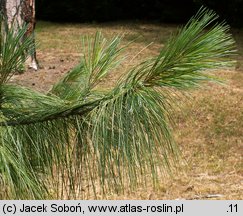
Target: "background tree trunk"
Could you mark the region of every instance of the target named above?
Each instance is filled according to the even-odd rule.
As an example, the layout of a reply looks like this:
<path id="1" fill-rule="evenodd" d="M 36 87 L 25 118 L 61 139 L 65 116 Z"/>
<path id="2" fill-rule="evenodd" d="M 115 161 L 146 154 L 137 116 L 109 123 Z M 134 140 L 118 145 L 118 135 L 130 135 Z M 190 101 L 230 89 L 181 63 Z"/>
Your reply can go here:
<path id="1" fill-rule="evenodd" d="M 33 40 L 35 40 L 34 36 L 35 22 L 35 0 L 0 0 L 1 2 L 1 6 L 2 10 L 6 16 L 9 23 L 7 24 L 17 26 L 15 27 L 22 26 L 25 22 L 28 26 L 26 33 L 26 37 L 33 35 Z M 33 51 L 35 52 L 31 52 L 30 56 L 27 61 L 28 67 L 37 70 L 39 66 L 38 67 L 38 62 L 36 56 L 36 50 Z"/>

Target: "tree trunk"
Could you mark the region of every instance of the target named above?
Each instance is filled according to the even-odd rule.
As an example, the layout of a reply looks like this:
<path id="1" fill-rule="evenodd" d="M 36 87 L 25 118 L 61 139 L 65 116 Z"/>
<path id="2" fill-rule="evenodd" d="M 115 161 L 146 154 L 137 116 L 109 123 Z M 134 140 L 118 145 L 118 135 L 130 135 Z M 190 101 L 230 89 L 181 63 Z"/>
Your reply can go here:
<path id="1" fill-rule="evenodd" d="M 25 23 L 26 23 L 28 27 L 26 33 L 26 37 L 33 35 L 33 40 L 36 40 L 34 39 L 35 19 L 35 0 L 0 0 L 1 2 L 1 6 L 7 18 L 8 22 L 9 25 L 13 25 L 17 27 L 21 26 Z M 36 56 L 36 51 L 34 50 L 35 51 L 30 53 L 27 61 L 28 67 L 37 70 L 39 66 L 38 67 L 38 62 Z"/>

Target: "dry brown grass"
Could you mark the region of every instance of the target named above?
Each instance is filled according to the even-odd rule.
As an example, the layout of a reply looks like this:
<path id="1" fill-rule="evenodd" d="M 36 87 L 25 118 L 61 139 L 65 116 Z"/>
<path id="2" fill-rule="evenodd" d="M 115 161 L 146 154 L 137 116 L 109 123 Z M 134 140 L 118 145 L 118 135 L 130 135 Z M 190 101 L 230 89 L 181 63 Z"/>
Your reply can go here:
<path id="1" fill-rule="evenodd" d="M 243 45 L 243 30 L 233 30 L 234 35 L 240 54 L 237 58 L 238 62 L 235 70 L 218 71 L 217 74 L 226 81 L 226 86 L 212 85 L 191 92 L 191 99 L 184 103 L 181 110 L 175 114 L 176 125 L 175 130 L 175 134 L 176 140 L 181 149 L 184 158 L 180 166 L 180 172 L 176 173 L 172 176 L 161 177 L 161 184 L 155 189 L 149 185 L 145 188 L 139 188 L 135 191 L 131 192 L 126 192 L 122 195 L 107 194 L 105 198 L 110 199 L 207 199 L 209 195 L 221 194 L 215 199 L 243 199 L 243 166 L 242 162 L 243 144 Z M 146 57 L 155 55 L 169 36 L 176 31 L 177 26 L 142 23 L 126 24 L 128 23 L 114 23 L 98 25 L 94 24 L 57 24 L 41 22 L 37 26 L 36 36 L 39 43 L 38 54 L 39 61 L 43 67 L 39 72 L 33 72 L 29 71 L 24 74 L 14 78 L 14 82 L 44 91 L 48 90 L 53 83 L 64 73 L 74 66 L 78 61 L 80 54 L 80 39 L 82 35 L 88 34 L 93 35 L 97 30 L 101 30 L 108 38 L 115 34 L 124 34 L 124 43 L 137 39 L 127 50 L 128 59 L 123 64 L 122 69 L 123 69 L 139 62 Z M 125 70 L 118 70 L 108 77 L 105 84 L 109 86 L 113 85 L 115 81 Z M 133 58 L 136 54 L 150 43 L 153 43 L 134 59 Z"/>

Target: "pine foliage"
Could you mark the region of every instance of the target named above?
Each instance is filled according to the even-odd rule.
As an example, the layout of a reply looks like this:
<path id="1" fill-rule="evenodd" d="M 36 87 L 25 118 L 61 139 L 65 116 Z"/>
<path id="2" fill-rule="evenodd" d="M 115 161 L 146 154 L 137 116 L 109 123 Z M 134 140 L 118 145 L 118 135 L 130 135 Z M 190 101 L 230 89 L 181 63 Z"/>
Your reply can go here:
<path id="1" fill-rule="evenodd" d="M 223 23 L 214 24 L 217 17 L 213 11 L 202 8 L 176 35 L 172 37 L 158 55 L 147 60 L 129 70 L 126 76 L 117 81 L 116 86 L 112 89 L 104 91 L 96 87 L 124 58 L 121 52 L 126 48 L 120 45 L 121 39 L 120 35 L 107 41 L 99 31 L 94 38 L 84 37 L 83 41 L 84 53 L 79 64 L 64 77 L 46 94 L 15 85 L 11 85 L 7 82 L 24 60 L 23 55 L 26 49 L 32 49 L 31 40 L 24 37 L 25 28 L 20 29 L 16 34 L 10 30 L 1 36 L 0 51 L 0 101 L 1 120 L 0 125 L 0 186 L 4 190 L 0 194 L 0 198 L 23 199 L 68 198 L 79 198 L 83 191 L 93 193 L 122 192 L 127 187 L 131 188 L 144 184 L 150 179 L 155 185 L 162 172 L 170 170 L 178 163 L 178 149 L 173 139 L 171 124 L 173 117 L 173 104 L 177 98 L 178 92 L 200 86 L 204 82 L 217 80 L 210 73 L 216 69 L 232 65 L 231 57 L 235 52 L 233 39 L 228 32 L 229 27 Z"/>

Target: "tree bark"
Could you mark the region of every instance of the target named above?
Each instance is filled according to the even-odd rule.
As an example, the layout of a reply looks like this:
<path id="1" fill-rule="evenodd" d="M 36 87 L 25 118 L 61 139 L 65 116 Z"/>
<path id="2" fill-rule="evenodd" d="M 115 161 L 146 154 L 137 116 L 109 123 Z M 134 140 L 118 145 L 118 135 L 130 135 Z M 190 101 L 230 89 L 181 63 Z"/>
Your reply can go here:
<path id="1" fill-rule="evenodd" d="M 21 26 L 26 23 L 28 27 L 26 33 L 26 37 L 32 36 L 34 41 L 33 42 L 34 44 L 35 40 L 34 34 L 35 26 L 35 0 L 0 0 L 1 2 L 2 11 L 4 12 L 8 21 L 8 24 L 16 27 Z M 29 57 L 27 61 L 28 67 L 37 70 L 39 67 L 36 55 L 36 51 L 34 48 L 34 51 L 29 54 Z"/>

